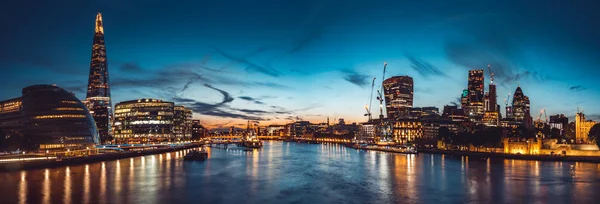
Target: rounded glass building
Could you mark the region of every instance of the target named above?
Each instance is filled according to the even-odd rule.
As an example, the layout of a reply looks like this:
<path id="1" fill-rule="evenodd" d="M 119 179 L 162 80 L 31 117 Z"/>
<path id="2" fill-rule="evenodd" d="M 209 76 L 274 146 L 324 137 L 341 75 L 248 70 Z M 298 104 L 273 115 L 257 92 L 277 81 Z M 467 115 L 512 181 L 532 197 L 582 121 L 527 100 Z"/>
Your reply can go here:
<path id="1" fill-rule="evenodd" d="M 26 87 L 22 90 L 22 97 L 0 102 L 3 106 L 7 104 L 19 104 L 20 106 L 15 109 L 5 110 L 0 111 L 0 127 L 5 133 L 9 132 L 13 134 L 28 139 L 28 147 L 23 147 L 23 149 L 38 149 L 42 150 L 57 149 L 82 149 L 88 147 L 92 147 L 99 143 L 99 136 L 93 119 L 89 111 L 83 103 L 71 93 L 61 88 L 54 85 L 34 85 Z"/>

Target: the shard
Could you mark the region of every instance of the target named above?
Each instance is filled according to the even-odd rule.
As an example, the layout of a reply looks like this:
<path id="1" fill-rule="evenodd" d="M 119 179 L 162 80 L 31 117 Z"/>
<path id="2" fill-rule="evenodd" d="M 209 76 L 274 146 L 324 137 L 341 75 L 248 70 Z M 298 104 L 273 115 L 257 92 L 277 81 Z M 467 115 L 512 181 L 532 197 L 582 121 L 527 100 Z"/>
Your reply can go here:
<path id="1" fill-rule="evenodd" d="M 108 67 L 104 37 L 104 32 L 101 12 L 96 15 L 95 32 L 93 42 L 88 85 L 87 90 L 86 100 L 89 108 L 95 121 L 101 141 L 104 144 L 111 141 L 111 131 L 112 107 L 110 91 Z"/>

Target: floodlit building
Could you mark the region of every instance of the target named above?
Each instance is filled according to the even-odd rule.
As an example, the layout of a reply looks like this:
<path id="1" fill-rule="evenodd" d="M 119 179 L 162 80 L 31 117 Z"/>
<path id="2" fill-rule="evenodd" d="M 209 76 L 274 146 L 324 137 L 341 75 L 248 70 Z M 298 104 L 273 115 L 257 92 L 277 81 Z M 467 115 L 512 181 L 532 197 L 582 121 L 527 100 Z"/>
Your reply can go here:
<path id="1" fill-rule="evenodd" d="M 575 118 L 576 122 L 575 121 L 576 131 L 576 141 L 579 142 L 588 142 L 588 136 L 590 129 L 597 123 L 595 122 L 590 120 L 586 120 L 585 116 L 586 115 L 582 112 L 577 111 Z"/>
<path id="2" fill-rule="evenodd" d="M 93 39 L 92 52 L 86 98 L 86 102 L 90 110 L 96 124 L 102 144 L 110 142 L 111 136 L 112 106 L 109 81 L 108 66 L 104 36 L 102 17 L 101 13 L 98 13 L 96 17 L 94 38 Z"/>
<path id="3" fill-rule="evenodd" d="M 406 144 L 411 142 L 418 138 L 423 138 L 423 132 L 422 121 L 415 119 L 398 119 L 393 122 L 392 136 L 395 142 L 399 144 Z"/>
<path id="4" fill-rule="evenodd" d="M 114 136 L 115 142 L 119 144 L 124 143 L 147 143 L 186 140 L 191 138 L 191 126 L 192 122 L 191 117 L 192 111 L 181 106 L 176 107 L 173 102 L 169 102 L 156 99 L 140 99 L 121 102 L 115 105 L 114 132 Z"/>
<path id="5" fill-rule="evenodd" d="M 6 136 L 23 138 L 28 143 L 20 149 L 58 150 L 71 149 L 80 149 L 94 146 L 99 143 L 99 136 L 93 118 L 86 106 L 72 94 L 61 88 L 54 85 L 35 85 L 26 87 L 22 91 L 22 97 L 7 100 L 0 102 L 0 131 L 3 131 Z"/>

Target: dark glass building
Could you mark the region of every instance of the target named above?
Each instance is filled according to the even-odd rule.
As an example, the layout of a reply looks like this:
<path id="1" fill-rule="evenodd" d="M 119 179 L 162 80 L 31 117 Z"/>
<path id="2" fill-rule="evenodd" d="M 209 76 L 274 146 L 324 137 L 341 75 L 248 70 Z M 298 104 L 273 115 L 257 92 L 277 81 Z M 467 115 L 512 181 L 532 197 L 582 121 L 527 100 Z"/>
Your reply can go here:
<path id="1" fill-rule="evenodd" d="M 96 17 L 95 32 L 93 40 L 88 86 L 87 88 L 86 103 L 90 110 L 95 120 L 102 143 L 109 143 L 111 140 L 111 134 L 112 107 L 109 81 L 108 66 L 104 37 L 104 33 L 101 13 L 98 13 Z"/>
<path id="2" fill-rule="evenodd" d="M 22 137 L 23 141 L 27 141 L 22 148 L 27 149 L 54 150 L 52 149 L 80 149 L 88 147 L 92 147 L 99 143 L 99 136 L 94 121 L 90 112 L 84 104 L 72 94 L 59 87 L 52 85 L 35 85 L 26 87 L 22 91 L 22 97 L 8 100 L 0 102 L 0 129 L 6 135 L 10 137 Z"/>
<path id="3" fill-rule="evenodd" d="M 530 101 L 528 96 L 524 95 L 522 89 L 518 86 L 513 96 L 512 107 L 512 116 L 516 122 L 518 122 L 526 125 L 527 126 L 531 125 L 532 121 L 531 122 L 530 109 Z"/>
<path id="4" fill-rule="evenodd" d="M 385 102 L 387 117 L 390 118 L 409 117 L 410 110 L 413 106 L 413 93 L 414 95 L 413 81 L 412 77 L 408 76 L 394 76 L 383 81 L 383 85 Z"/>
<path id="5" fill-rule="evenodd" d="M 483 70 L 479 69 L 480 70 L 469 70 L 468 85 L 468 94 L 467 101 L 468 99 L 467 108 L 467 116 L 474 122 L 480 122 L 484 114 L 484 74 Z"/>

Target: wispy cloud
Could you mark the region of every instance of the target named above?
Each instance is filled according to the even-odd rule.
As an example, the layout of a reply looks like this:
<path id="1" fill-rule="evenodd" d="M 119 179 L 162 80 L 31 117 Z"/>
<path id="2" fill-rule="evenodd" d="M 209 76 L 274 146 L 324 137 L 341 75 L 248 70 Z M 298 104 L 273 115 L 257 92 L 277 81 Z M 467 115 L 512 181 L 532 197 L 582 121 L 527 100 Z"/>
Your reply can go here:
<path id="1" fill-rule="evenodd" d="M 363 87 L 367 85 L 368 84 L 367 79 L 369 76 L 362 74 L 350 69 L 342 69 L 343 78 L 347 81 L 358 86 Z"/>
<path id="2" fill-rule="evenodd" d="M 576 85 L 578 86 L 573 86 L 569 87 L 570 90 L 576 92 L 587 90 L 587 88 L 580 85 Z"/>
<path id="3" fill-rule="evenodd" d="M 257 64 L 248 60 L 247 58 L 237 57 L 227 53 L 215 47 L 214 46 L 214 50 L 224 57 L 228 59 L 246 66 L 246 70 L 252 71 L 256 71 L 263 74 L 274 77 L 279 77 L 280 75 L 279 71 L 269 66 L 265 66 Z"/>
<path id="4" fill-rule="evenodd" d="M 432 76 L 439 76 L 449 78 L 449 77 L 450 76 L 443 72 L 438 68 L 430 64 L 430 63 L 423 59 L 419 59 L 413 56 L 409 55 L 405 56 L 408 58 L 411 63 L 411 67 L 421 75 L 426 78 Z"/>
<path id="5" fill-rule="evenodd" d="M 143 71 L 143 70 L 138 64 L 131 62 L 127 62 L 129 63 L 124 63 L 119 66 L 119 68 L 120 70 L 125 72 L 134 73 Z"/>

